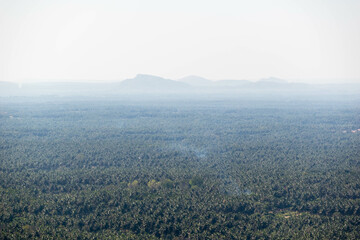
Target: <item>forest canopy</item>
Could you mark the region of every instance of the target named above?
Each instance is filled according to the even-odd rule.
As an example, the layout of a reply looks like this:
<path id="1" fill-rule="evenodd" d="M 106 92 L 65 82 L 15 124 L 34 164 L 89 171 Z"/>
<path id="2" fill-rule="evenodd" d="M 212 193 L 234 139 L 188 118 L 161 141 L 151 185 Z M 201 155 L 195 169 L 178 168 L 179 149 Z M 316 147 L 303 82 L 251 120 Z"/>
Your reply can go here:
<path id="1" fill-rule="evenodd" d="M 58 98 L 54 97 L 46 100 L 19 98 L 2 98 L 0 119 L 0 239 L 44 238 L 93 239 L 263 239 L 285 238 L 290 239 L 360 239 L 360 168 L 359 148 L 360 138 L 360 106 L 351 101 L 270 101 L 261 99 L 257 101 L 232 100 L 162 101 L 136 101 Z"/>

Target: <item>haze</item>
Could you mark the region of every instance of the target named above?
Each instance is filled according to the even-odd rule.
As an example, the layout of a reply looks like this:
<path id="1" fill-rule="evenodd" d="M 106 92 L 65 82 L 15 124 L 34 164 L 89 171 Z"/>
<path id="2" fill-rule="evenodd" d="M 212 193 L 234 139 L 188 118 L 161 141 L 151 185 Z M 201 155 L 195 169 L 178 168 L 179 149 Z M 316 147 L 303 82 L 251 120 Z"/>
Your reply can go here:
<path id="1" fill-rule="evenodd" d="M 312 83 L 346 81 L 359 82 L 360 76 L 360 14 L 360 2 L 354 0 L 332 1 L 279 1 L 267 1 L 263 0 L 249 1 L 185 1 L 146 1 L 142 0 L 132 1 L 26 1 L 14 0 L 12 1 L 0 1 L 0 81 L 13 81 L 18 82 L 52 80 L 119 80 L 132 77 L 139 73 L 146 73 L 176 79 L 192 74 L 214 80 L 225 79 L 256 79 L 273 76 L 289 80 Z"/>

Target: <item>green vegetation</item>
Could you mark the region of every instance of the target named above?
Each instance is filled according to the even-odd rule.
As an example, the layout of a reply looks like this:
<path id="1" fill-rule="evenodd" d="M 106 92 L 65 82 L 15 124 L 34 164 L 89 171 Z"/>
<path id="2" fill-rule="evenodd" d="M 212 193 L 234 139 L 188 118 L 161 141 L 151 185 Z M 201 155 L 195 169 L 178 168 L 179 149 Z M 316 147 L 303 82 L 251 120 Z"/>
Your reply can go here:
<path id="1" fill-rule="evenodd" d="M 61 239 L 303 239 L 360 239 L 360 132 L 350 132 L 360 128 L 360 105 L 349 102 L 340 103 L 321 101 L 309 103 L 305 102 L 234 101 L 156 102 L 138 102 L 55 99 L 47 101 L 33 101 L 11 98 L 3 99 L 0 111 L 0 239 L 54 238 Z"/>

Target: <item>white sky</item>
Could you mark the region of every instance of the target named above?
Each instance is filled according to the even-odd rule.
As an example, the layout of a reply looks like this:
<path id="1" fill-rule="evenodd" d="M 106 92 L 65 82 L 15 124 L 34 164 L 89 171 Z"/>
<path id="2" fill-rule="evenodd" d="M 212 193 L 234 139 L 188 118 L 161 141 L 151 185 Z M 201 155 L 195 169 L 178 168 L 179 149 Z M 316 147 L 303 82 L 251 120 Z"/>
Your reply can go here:
<path id="1" fill-rule="evenodd" d="M 152 74 L 174 79 L 190 75 L 197 75 L 212 79 L 254 79 L 272 76 L 287 79 L 302 79 L 306 81 L 343 80 L 360 79 L 360 0 L 219 0 L 112 0 L 80 0 L 76 1 L 60 0 L 0 0 L 0 81 L 17 81 L 55 79 L 78 80 L 113 80 L 130 78 L 139 73 Z"/>

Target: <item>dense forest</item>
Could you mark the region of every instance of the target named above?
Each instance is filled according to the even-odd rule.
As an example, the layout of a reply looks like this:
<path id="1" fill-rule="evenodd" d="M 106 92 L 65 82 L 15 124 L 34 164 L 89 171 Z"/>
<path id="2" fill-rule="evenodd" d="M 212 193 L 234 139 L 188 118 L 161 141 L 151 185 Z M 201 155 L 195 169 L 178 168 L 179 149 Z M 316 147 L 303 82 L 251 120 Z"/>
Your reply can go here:
<path id="1" fill-rule="evenodd" d="M 73 99 L 69 97 L 27 98 L 1 98 L 0 124 L 0 239 L 215 239 L 360 239 L 360 101 L 321 99 L 314 101 L 284 101 L 229 99 L 167 100 L 130 101 L 83 98 Z"/>

